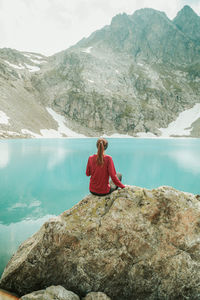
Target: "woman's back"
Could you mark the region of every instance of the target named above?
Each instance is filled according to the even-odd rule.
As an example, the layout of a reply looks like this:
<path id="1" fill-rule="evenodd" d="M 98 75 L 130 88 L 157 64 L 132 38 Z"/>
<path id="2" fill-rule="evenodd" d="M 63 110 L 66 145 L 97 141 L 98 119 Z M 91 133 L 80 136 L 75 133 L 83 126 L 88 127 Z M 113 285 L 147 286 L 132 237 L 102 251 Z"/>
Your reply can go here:
<path id="1" fill-rule="evenodd" d="M 90 183 L 90 191 L 97 193 L 101 193 L 104 194 L 109 193 L 110 189 L 109 180 L 109 174 L 114 171 L 116 174 L 115 170 L 112 170 L 114 166 L 112 163 L 112 159 L 109 155 L 104 155 L 104 161 L 103 165 L 99 165 L 97 162 L 97 155 L 95 154 L 91 156 L 90 155 L 88 162 L 86 173 L 87 176 L 91 176 Z"/>
<path id="2" fill-rule="evenodd" d="M 87 166 L 86 170 L 86 174 L 87 176 L 91 176 L 90 180 L 90 184 L 89 188 L 92 193 L 101 195 L 103 194 L 107 194 L 111 192 L 111 188 L 109 182 L 109 175 L 116 186 L 116 188 L 119 187 L 123 188 L 125 187 L 118 178 L 116 174 L 116 172 L 113 161 L 111 156 L 107 155 L 104 154 L 104 152 L 107 148 L 108 144 L 107 140 L 106 140 L 102 138 L 97 140 L 97 146 L 98 150 L 97 154 L 95 154 L 89 157 Z"/>

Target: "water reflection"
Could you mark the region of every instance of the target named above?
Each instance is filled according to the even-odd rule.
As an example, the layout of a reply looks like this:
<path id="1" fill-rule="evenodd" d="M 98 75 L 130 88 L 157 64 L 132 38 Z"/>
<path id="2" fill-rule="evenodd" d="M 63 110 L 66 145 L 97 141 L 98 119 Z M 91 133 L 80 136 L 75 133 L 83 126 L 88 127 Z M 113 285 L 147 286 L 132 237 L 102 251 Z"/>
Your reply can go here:
<path id="1" fill-rule="evenodd" d="M 8 165 L 10 158 L 10 152 L 8 144 L 0 142 L 0 168 L 4 168 Z"/>
<path id="2" fill-rule="evenodd" d="M 174 151 L 170 153 L 169 154 L 170 157 L 175 160 L 178 165 L 188 171 L 193 173 L 194 174 L 200 174 L 200 153 L 193 150 L 185 149 L 187 150 L 180 150 Z"/>
<path id="3" fill-rule="evenodd" d="M 56 149 L 56 151 L 54 150 L 52 154 L 49 158 L 47 165 L 47 168 L 50 170 L 54 168 L 56 166 L 57 166 L 65 161 L 67 155 L 69 155 L 70 151 L 66 149 L 62 148 L 64 147 L 60 147 Z"/>
<path id="4" fill-rule="evenodd" d="M 7 224 L 20 221 L 27 218 L 40 218 L 45 215 L 50 214 L 59 214 L 63 211 L 71 207 L 87 194 L 88 190 L 88 179 L 85 175 L 85 167 L 88 154 L 84 154 L 84 148 L 87 142 L 83 144 L 82 151 L 79 151 L 80 147 L 80 142 L 76 140 L 52 140 L 41 141 L 35 140 L 23 140 L 17 141 L 4 141 L 2 148 L 8 150 L 10 157 L 10 164 L 0 170 L 0 203 L 1 207 L 0 214 L 0 223 Z"/>
<path id="5" fill-rule="evenodd" d="M 1 243 L 0 252 L 0 276 L 3 271 L 7 263 L 10 258 L 16 251 L 19 245 L 25 240 L 37 231 L 42 225 L 45 221 L 52 217 L 54 217 L 54 215 L 47 215 L 35 220 L 31 219 L 24 220 L 20 222 L 14 223 L 7 225 L 0 224 L 0 240 L 3 241 L 3 248 Z"/>

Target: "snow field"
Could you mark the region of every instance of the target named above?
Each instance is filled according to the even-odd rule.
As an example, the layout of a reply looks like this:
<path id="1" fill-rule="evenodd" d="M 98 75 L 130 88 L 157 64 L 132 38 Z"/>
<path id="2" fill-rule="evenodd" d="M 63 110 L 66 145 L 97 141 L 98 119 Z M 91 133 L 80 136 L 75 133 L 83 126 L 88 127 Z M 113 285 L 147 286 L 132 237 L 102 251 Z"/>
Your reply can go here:
<path id="1" fill-rule="evenodd" d="M 193 128 L 191 126 L 196 120 L 200 118 L 200 103 L 197 103 L 191 108 L 180 113 L 177 119 L 169 124 L 167 128 L 162 128 L 158 129 L 160 130 L 162 134 L 161 136 L 164 137 L 168 137 L 172 135 L 181 136 L 189 136 Z"/>

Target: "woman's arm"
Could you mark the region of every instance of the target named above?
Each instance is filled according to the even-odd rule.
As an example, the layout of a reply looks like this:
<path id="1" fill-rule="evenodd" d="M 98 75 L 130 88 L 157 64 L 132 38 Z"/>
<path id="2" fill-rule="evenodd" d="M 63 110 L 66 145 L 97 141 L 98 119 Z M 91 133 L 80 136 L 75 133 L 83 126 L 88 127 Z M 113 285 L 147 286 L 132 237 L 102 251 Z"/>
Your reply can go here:
<path id="1" fill-rule="evenodd" d="M 90 168 L 90 159 L 88 159 L 88 161 L 86 169 L 86 175 L 89 176 L 91 175 Z"/>
<path id="2" fill-rule="evenodd" d="M 111 178 L 114 184 L 121 188 L 125 188 L 125 185 L 123 185 L 116 175 L 116 172 L 114 164 L 112 159 L 110 156 L 108 167 L 108 171 Z"/>

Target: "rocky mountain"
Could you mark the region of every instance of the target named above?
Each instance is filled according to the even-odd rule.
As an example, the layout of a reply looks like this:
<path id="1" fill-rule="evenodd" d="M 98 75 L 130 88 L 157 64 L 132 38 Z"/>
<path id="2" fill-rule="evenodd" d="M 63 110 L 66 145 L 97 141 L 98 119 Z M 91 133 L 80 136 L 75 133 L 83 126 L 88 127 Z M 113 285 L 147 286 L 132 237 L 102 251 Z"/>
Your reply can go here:
<path id="1" fill-rule="evenodd" d="M 9 117 L 9 124 L 1 124 L 1 113 L 0 117 L 0 128 L 4 137 L 9 128 L 21 135 L 38 136 L 52 133 L 58 136 L 67 136 L 72 135 L 76 132 L 89 136 L 94 136 L 102 134 L 111 135 L 115 133 L 126 134 L 134 136 L 148 135 L 155 136 L 165 135 L 176 136 L 200 136 L 200 84 L 200 18 L 189 6 L 185 6 L 177 15 L 175 19 L 171 20 L 162 12 L 151 9 L 141 9 L 130 15 L 124 13 L 116 16 L 112 19 L 111 24 L 95 32 L 89 37 L 83 39 L 75 45 L 66 50 L 47 58 L 39 54 L 19 52 L 5 48 L 0 51 L 1 84 L 5 99 L 1 99 L 2 117 L 5 121 L 5 116 Z M 179 117 L 185 120 L 177 130 L 180 122 L 176 122 Z M 163 130 L 169 126 L 172 130 Z M 185 111 L 184 118 L 180 114 Z M 59 123 L 62 118 L 62 127 Z"/>
<path id="2" fill-rule="evenodd" d="M 186 5 L 177 15 L 173 22 L 179 29 L 182 32 L 186 35 L 187 35 L 189 39 L 193 40 L 194 43 L 198 45 L 199 45 L 200 41 L 200 26 L 199 17 L 191 8 L 191 7 Z"/>
<path id="3" fill-rule="evenodd" d="M 44 105 L 40 103 L 34 94 L 34 89 L 31 83 L 31 77 L 33 73 L 41 70 L 46 63 L 47 65 L 48 58 L 39 54 L 27 53 L 23 53 L 16 50 L 4 48 L 5 49 L 0 49 L 0 136 L 5 137 L 23 137 L 30 136 L 27 130 L 32 130 L 38 133 L 39 129 L 51 127 L 51 128 L 55 128 L 57 124 L 49 119 Z M 24 128 L 26 131 L 22 132 Z"/>
<path id="4" fill-rule="evenodd" d="M 59 285 L 83 298 L 87 294 L 91 292 L 104 292 L 109 298 L 88 298 L 93 299 L 131 300 L 136 299 L 161 299 L 199 299 L 200 291 L 200 245 L 199 240 L 200 228 L 199 224 L 200 212 L 200 196 L 178 191 L 170 187 L 161 187 L 151 190 L 130 186 L 103 197 L 89 195 L 73 207 L 60 215 L 49 220 L 42 226 L 40 230 L 21 245 L 8 264 L 1 278 L 0 287 L 16 293 L 20 296 L 35 291 L 39 292 L 22 297 L 22 299 L 50 299 L 58 297 L 43 298 L 42 294 L 47 293 L 46 287 L 53 285 Z"/>

